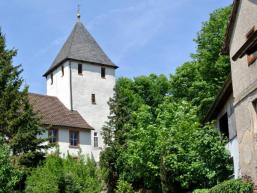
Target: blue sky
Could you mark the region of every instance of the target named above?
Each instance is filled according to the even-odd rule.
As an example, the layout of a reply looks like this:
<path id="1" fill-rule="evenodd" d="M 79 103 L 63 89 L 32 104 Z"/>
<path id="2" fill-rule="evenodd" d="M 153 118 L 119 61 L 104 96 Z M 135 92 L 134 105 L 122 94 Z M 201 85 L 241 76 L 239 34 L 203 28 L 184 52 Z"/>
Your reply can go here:
<path id="1" fill-rule="evenodd" d="M 193 40 L 200 29 L 203 21 L 208 20 L 209 13 L 218 8 L 226 6 L 232 3 L 232 0 L 120 0 L 29 0 L 11 0 L 7 1 L 1 0 L 0 5 L 1 9 L 0 24 L 2 31 L 6 34 L 7 44 L 8 48 L 14 48 L 18 49 L 18 55 L 14 60 L 14 64 L 22 64 L 24 70 L 23 77 L 30 87 L 30 91 L 45 94 L 45 79 L 41 76 L 49 67 L 71 31 L 76 21 L 76 16 L 77 4 L 80 3 L 81 7 L 81 20 L 114 63 L 120 67 L 117 71 L 117 76 L 133 77 L 152 73 L 169 75 L 175 71 L 176 67 L 182 64 L 190 59 L 190 54 L 195 51 L 195 44 Z"/>

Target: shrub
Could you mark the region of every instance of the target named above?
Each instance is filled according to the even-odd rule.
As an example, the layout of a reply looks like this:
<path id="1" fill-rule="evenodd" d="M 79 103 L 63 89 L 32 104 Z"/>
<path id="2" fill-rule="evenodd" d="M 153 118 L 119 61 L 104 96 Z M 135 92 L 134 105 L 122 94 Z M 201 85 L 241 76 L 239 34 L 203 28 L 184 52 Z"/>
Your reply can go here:
<path id="1" fill-rule="evenodd" d="M 209 190 L 207 189 L 197 189 L 192 192 L 194 193 L 209 193 Z"/>
<path id="2" fill-rule="evenodd" d="M 18 182 L 20 178 L 20 173 L 12 166 L 10 156 L 9 158 L 10 152 L 9 148 L 5 145 L 2 144 L 2 139 L 0 138 L 0 178 L 0 193 L 13 193 L 14 191 L 14 187 Z"/>
<path id="3" fill-rule="evenodd" d="M 136 193 L 133 189 L 131 185 L 132 184 L 130 184 L 127 182 L 123 180 L 119 180 L 117 184 L 117 187 L 115 193 Z"/>
<path id="4" fill-rule="evenodd" d="M 250 183 L 244 182 L 241 180 L 229 180 L 215 186 L 209 190 L 209 193 L 252 193 L 253 191 L 253 185 Z"/>
<path id="5" fill-rule="evenodd" d="M 40 193 L 44 192 L 51 193 L 99 193 L 102 188 L 102 181 L 100 177 L 101 172 L 96 166 L 94 162 L 90 160 L 86 160 L 82 158 L 75 160 L 69 156 L 66 160 L 54 155 L 47 157 L 47 158 L 43 165 L 34 170 L 27 180 L 26 185 L 26 192 L 31 193 Z"/>

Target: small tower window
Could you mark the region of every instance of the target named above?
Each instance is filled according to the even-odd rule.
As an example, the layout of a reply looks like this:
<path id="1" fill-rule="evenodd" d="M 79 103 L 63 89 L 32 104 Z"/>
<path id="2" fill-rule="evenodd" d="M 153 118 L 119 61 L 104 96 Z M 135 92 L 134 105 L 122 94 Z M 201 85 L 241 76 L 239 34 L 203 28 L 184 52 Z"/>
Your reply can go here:
<path id="1" fill-rule="evenodd" d="M 105 78 L 106 73 L 106 69 L 103 67 L 101 67 L 101 78 Z"/>
<path id="2" fill-rule="evenodd" d="M 51 86 L 53 83 L 53 74 L 52 72 L 50 76 L 51 80 Z"/>
<path id="3" fill-rule="evenodd" d="M 64 66 L 63 65 L 61 66 L 62 76 L 64 76 Z"/>
<path id="4" fill-rule="evenodd" d="M 94 147 L 98 147 L 98 133 L 96 132 L 94 132 Z"/>
<path id="5" fill-rule="evenodd" d="M 91 96 L 91 100 L 92 104 L 96 104 L 96 101 L 95 94 L 92 94 Z"/>
<path id="6" fill-rule="evenodd" d="M 78 64 L 78 74 L 81 75 L 82 75 L 82 64 Z"/>

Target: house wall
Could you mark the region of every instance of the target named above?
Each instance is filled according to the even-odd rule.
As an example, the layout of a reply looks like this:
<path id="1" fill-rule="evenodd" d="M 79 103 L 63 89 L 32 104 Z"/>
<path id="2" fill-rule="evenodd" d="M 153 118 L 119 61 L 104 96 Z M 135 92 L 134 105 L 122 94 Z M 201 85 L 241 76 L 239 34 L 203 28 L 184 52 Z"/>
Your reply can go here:
<path id="1" fill-rule="evenodd" d="M 108 102 L 111 97 L 113 97 L 114 92 L 115 80 L 115 69 L 110 67 L 106 67 L 106 78 L 101 78 L 101 65 L 94 65 L 86 63 L 82 63 L 82 67 L 83 71 L 82 75 L 78 75 L 78 63 L 74 62 L 71 62 L 72 75 L 72 93 L 73 109 L 78 111 L 87 122 L 95 129 L 92 133 L 91 139 L 93 143 L 94 132 L 98 132 L 98 138 L 99 148 L 94 148 L 92 142 L 92 152 L 96 161 L 100 160 L 99 159 L 99 154 L 102 148 L 104 148 L 104 143 L 101 134 L 102 128 L 107 120 L 110 113 Z M 91 99 L 91 94 L 95 94 L 96 104 L 92 104 Z"/>
<path id="2" fill-rule="evenodd" d="M 253 102 L 257 97 L 256 89 L 257 87 L 257 66 L 256 62 L 249 66 L 247 60 L 247 56 L 244 57 L 235 61 L 231 60 L 231 70 L 232 74 L 233 90 L 235 99 L 234 103 L 235 109 L 235 113 L 237 132 L 237 139 L 239 144 L 240 158 L 240 172 L 243 177 L 251 177 L 253 181 L 257 184 L 256 169 L 256 139 L 257 129 L 255 129 L 256 121 L 256 112 L 253 107 Z M 257 28 L 257 0 L 241 0 L 241 4 L 240 4 L 237 18 L 231 40 L 230 47 L 230 59 L 246 41 L 246 35 L 249 31 L 255 24 Z"/>
<path id="3" fill-rule="evenodd" d="M 216 125 L 219 130 L 220 128 L 219 121 L 222 116 L 226 113 L 227 113 L 228 117 L 229 135 L 229 140 L 226 146 L 226 147 L 230 153 L 230 154 L 233 159 L 233 166 L 234 170 L 233 174 L 236 179 L 240 177 L 239 157 L 239 146 L 237 138 L 236 124 L 235 117 L 234 109 L 233 105 L 234 99 L 232 93 L 223 107 L 218 114 L 216 121 L 217 125 Z"/>
<path id="4" fill-rule="evenodd" d="M 79 155 L 79 154 L 90 157 L 91 158 L 92 157 L 91 150 L 91 130 L 80 129 L 79 132 L 79 146 L 75 148 L 74 147 L 70 147 L 69 138 L 69 129 L 67 128 L 58 128 L 58 143 L 57 143 L 59 151 L 61 157 L 66 157 L 68 154 L 74 157 L 80 156 Z M 56 151 L 56 148 L 53 148 L 49 149 L 48 153 L 52 153 Z M 48 138 L 48 132 L 44 134 L 40 137 L 47 138 Z"/>
<path id="5" fill-rule="evenodd" d="M 51 74 L 50 74 L 46 77 L 47 81 L 47 95 L 51 96 L 55 96 L 67 107 L 65 108 L 71 109 L 70 96 L 70 73 L 69 62 L 66 62 L 63 64 L 64 68 L 64 76 L 62 76 L 62 73 L 61 66 L 54 70 L 53 73 L 53 84 L 51 84 Z"/>

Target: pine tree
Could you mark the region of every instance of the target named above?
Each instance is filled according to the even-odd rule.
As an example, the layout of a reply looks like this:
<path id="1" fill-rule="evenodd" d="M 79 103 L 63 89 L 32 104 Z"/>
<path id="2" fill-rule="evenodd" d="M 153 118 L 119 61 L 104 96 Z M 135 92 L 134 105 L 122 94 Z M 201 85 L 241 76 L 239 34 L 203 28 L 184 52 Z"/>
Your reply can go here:
<path id="1" fill-rule="evenodd" d="M 44 149 L 48 148 L 42 143 L 46 140 L 38 137 L 45 131 L 40 125 L 40 120 L 38 116 L 34 113 L 28 99 L 28 87 L 24 86 L 24 81 L 21 77 L 22 69 L 20 65 L 16 66 L 13 66 L 12 61 L 13 57 L 16 56 L 17 51 L 13 49 L 10 50 L 6 48 L 5 37 L 0 30 L 0 136 L 4 139 L 4 143 L 8 145 L 10 149 L 13 160 L 14 165 L 18 167 L 23 170 L 36 166 L 39 162 L 44 156 Z"/>

